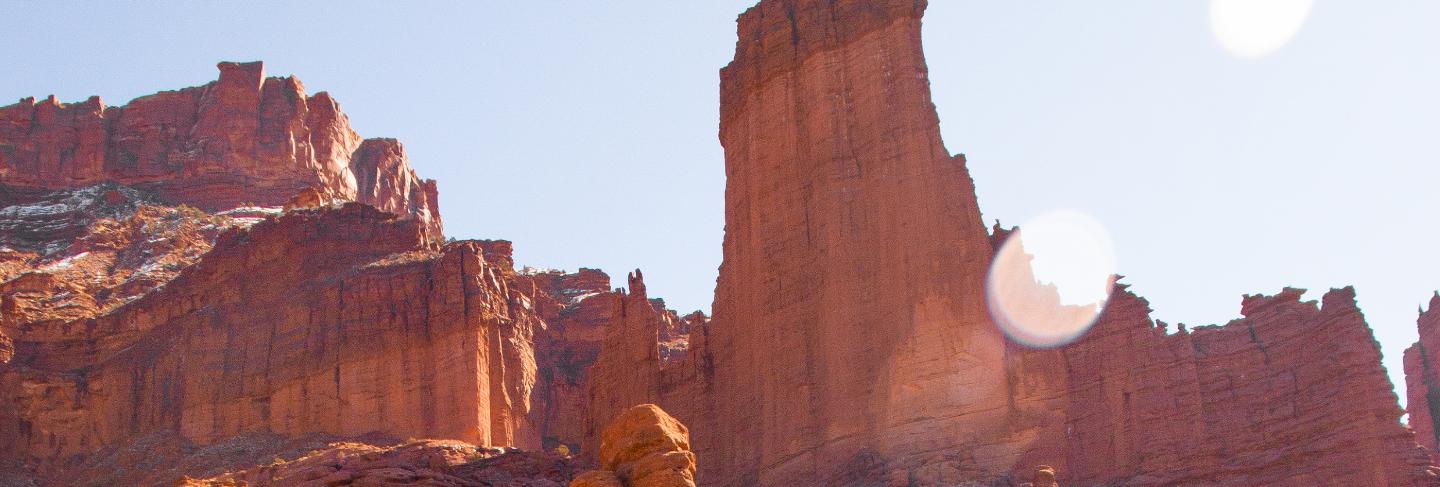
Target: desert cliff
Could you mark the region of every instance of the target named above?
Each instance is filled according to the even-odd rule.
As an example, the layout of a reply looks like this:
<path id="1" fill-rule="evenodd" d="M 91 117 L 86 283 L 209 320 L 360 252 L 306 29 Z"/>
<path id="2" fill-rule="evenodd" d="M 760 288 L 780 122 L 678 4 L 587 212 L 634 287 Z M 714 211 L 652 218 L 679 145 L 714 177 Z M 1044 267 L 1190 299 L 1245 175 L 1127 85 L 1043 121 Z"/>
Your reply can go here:
<path id="1" fill-rule="evenodd" d="M 563 485 L 591 466 L 583 485 L 836 486 L 1064 485 L 1440 485 L 1435 461 L 1440 296 L 1419 316 L 1420 342 L 1406 352 L 1409 428 L 1351 287 L 1333 288 L 1318 301 L 1302 301 L 1303 289 L 1242 296 L 1239 317 L 1223 325 L 1175 327 L 1153 319 L 1147 300 L 1119 283 L 1090 332 L 1058 348 L 1034 348 L 1005 337 L 987 307 L 985 276 L 1012 229 L 984 225 L 967 160 L 942 142 L 920 41 L 924 0 L 764 0 L 739 16 L 734 59 L 720 71 L 719 140 L 725 151 L 725 237 L 712 315 L 675 313 L 649 291 L 638 269 L 616 290 L 605 272 L 517 269 L 508 240 L 444 241 L 435 182 L 417 177 L 399 141 L 360 138 L 328 93 L 309 95 L 295 77 L 266 77 L 261 63 L 222 63 L 215 83 L 145 96 L 121 106 L 25 99 L 0 111 L 0 484 L 267 485 Z"/>

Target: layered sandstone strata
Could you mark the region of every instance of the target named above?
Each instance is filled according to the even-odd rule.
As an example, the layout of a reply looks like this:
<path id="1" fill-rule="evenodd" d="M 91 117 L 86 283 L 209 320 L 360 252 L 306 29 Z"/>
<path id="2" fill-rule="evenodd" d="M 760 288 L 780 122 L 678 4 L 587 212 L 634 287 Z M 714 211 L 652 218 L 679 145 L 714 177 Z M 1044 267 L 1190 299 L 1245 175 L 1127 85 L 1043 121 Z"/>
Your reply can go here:
<path id="1" fill-rule="evenodd" d="M 205 444 L 247 432 L 266 431 L 292 435 L 316 432 L 351 435 L 379 432 L 401 437 L 451 438 L 481 444 L 539 447 L 530 400 L 536 377 L 532 336 L 542 325 L 531 309 L 530 298 L 508 286 L 498 265 L 486 260 L 482 243 L 466 242 L 439 247 L 430 240 L 422 222 L 399 218 L 362 205 L 350 204 L 338 209 L 303 210 L 221 234 L 212 251 L 163 287 L 103 315 L 70 321 L 18 336 L 15 357 L 0 370 L 6 449 L 35 459 L 59 461 L 155 432 L 175 431 L 187 440 Z"/>
<path id="2" fill-rule="evenodd" d="M 298 78 L 265 77 L 262 63 L 219 63 L 219 80 L 202 86 L 153 94 L 117 107 L 104 105 L 97 96 L 80 103 L 61 103 L 52 96 L 38 102 L 30 97 L 0 110 L 0 206 L 9 206 L 52 190 L 84 187 L 110 181 L 156 192 L 162 201 L 216 211 L 251 205 L 279 206 L 305 188 L 315 188 L 343 200 L 363 202 L 389 212 L 421 220 L 435 239 L 442 235 L 435 182 L 418 178 L 409 167 L 400 144 L 392 139 L 360 140 L 336 101 L 324 92 L 308 96 Z"/>

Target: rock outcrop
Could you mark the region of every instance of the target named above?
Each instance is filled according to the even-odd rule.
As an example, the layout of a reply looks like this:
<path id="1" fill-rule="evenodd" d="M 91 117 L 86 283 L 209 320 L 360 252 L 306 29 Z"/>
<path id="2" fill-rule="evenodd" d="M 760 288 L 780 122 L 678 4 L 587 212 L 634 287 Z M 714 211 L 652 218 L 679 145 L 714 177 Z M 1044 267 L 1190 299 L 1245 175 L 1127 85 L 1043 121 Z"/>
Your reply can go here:
<path id="1" fill-rule="evenodd" d="M 434 239 L 442 235 L 435 181 L 419 179 L 408 165 L 401 145 L 392 139 L 360 140 L 336 101 L 324 92 L 308 96 L 298 78 L 265 77 L 262 63 L 225 63 L 219 63 L 220 79 L 203 86 L 152 94 L 119 107 L 105 106 L 97 96 L 80 103 L 64 104 L 51 97 L 37 102 L 31 97 L 0 109 L 0 207 L 17 204 L 54 190 L 86 187 L 109 181 L 155 192 L 162 201 L 216 211 L 245 206 L 280 206 L 303 189 L 313 188 L 342 200 L 362 202 L 385 211 L 421 220 Z"/>
<path id="2" fill-rule="evenodd" d="M 1400 411 L 1391 385 L 1380 362 L 1380 350 L 1356 305 L 1352 288 L 1333 289 L 1318 302 L 1300 300 L 1303 290 L 1289 288 L 1274 296 L 1245 296 L 1240 318 L 1224 325 L 1172 331 L 1149 317 L 1148 304 L 1123 286 L 1118 287 L 1097 324 L 1078 342 L 1057 350 L 1025 351 L 1012 354 L 1011 367 L 1021 384 L 1020 409 L 1051 411 L 1051 416 L 1037 416 L 1038 438 L 1048 438 L 1020 459 L 1021 463 L 1057 465 L 1062 484 L 1209 485 L 1437 485 L 1435 471 L 1410 432 L 1399 423 Z"/>
<path id="3" fill-rule="evenodd" d="M 652 404 L 643 404 L 625 409 L 613 418 L 605 428 L 599 452 L 601 470 L 586 472 L 571 483 L 572 487 L 695 487 L 696 458 L 690 450 L 689 433 L 686 427 L 659 407 Z"/>
<path id="4" fill-rule="evenodd" d="M 530 309 L 529 297 L 512 289 L 476 241 L 437 247 L 418 220 L 398 218 L 356 203 L 339 208 L 300 211 L 221 234 L 213 250 L 163 287 L 108 313 L 33 329 L 16 337 L 16 355 L 0 373 L 0 389 L 10 410 L 6 448 L 36 459 L 61 461 L 155 432 L 176 431 L 185 439 L 203 444 L 250 432 L 360 434 L 377 432 L 400 436 L 456 439 L 480 444 L 539 447 L 538 429 L 531 415 L 530 393 L 536 381 L 532 335 L 542 325 Z"/>
<path id="5" fill-rule="evenodd" d="M 721 141 L 726 150 L 726 238 L 712 321 L 690 333 L 686 360 L 672 366 L 661 362 L 658 383 L 611 389 L 629 391 L 591 407 L 654 399 L 692 427 L 704 486 L 854 485 L 1009 485 L 1035 477 L 1034 465 L 1053 465 L 1060 485 L 1438 485 L 1435 467 L 1399 420 L 1401 413 L 1371 332 L 1347 288 L 1330 291 L 1320 304 L 1300 301 L 1301 290 L 1244 297 L 1240 319 L 1222 325 L 1172 331 L 1151 319 L 1147 301 L 1118 284 L 1094 328 L 1077 342 L 1057 349 L 1033 349 L 1003 338 L 986 309 L 983 278 L 1006 231 L 985 232 L 963 156 L 950 157 L 938 134 L 919 38 L 924 1 L 765 0 L 741 16 L 735 60 L 722 71 Z M 590 376 L 653 380 L 655 321 L 617 316 L 610 326 L 633 331 L 606 342 Z M 1037 282 L 1035 292 L 1055 292 Z"/>
<path id="6" fill-rule="evenodd" d="M 1432 295 L 1427 308 L 1421 309 L 1417 321 L 1419 341 L 1404 351 L 1404 369 L 1407 386 L 1407 401 L 1408 423 L 1420 444 L 1427 448 L 1433 459 L 1440 460 L 1440 445 L 1436 445 L 1440 437 L 1440 422 L 1440 374 L 1440 349 L 1440 291 Z"/>
<path id="7" fill-rule="evenodd" d="M 152 434 L 123 445 L 103 449 L 51 482 L 55 485 L 234 487 L 353 485 L 357 486 L 404 485 L 441 485 L 453 487 L 561 487 L 574 476 L 576 466 L 573 459 L 551 453 L 522 451 L 509 448 L 479 446 L 454 440 L 402 440 L 373 435 L 357 438 L 316 434 L 296 437 L 265 433 L 239 435 L 214 444 L 198 445 L 172 435 Z"/>
<path id="8" fill-rule="evenodd" d="M 591 374 L 587 386 L 588 394 L 583 452 L 600 452 L 602 428 L 608 431 L 610 421 L 633 405 L 659 402 L 661 363 L 659 355 L 659 316 L 647 297 L 642 275 L 638 270 L 627 276 L 628 291 L 611 296 L 611 321 L 606 324 L 604 342 L 592 368 L 596 373 Z"/>
<path id="9" fill-rule="evenodd" d="M 1009 452 L 1022 448 L 1010 439 L 1003 336 L 988 320 L 983 290 L 991 252 L 963 155 L 952 157 L 941 141 L 919 37 L 924 1 L 766 1 L 740 16 L 735 58 L 721 73 L 720 139 L 726 154 L 726 232 L 709 342 L 714 358 L 714 430 L 696 430 L 696 449 L 706 485 L 746 486 L 885 483 L 913 468 L 945 463 L 979 472 L 1009 472 Z M 962 461 L 955 458 L 959 444 L 968 448 Z"/>
<path id="10" fill-rule="evenodd" d="M 1151 318 L 1147 301 L 1118 284 L 1090 333 L 1063 348 L 1035 349 L 1005 339 L 987 311 L 984 278 L 1009 230 L 985 231 L 964 156 L 952 156 L 941 141 L 919 40 L 924 0 L 764 0 L 740 17 L 735 59 L 721 73 L 720 139 L 726 151 L 726 234 L 712 320 L 699 312 L 681 317 L 650 296 L 638 269 L 618 291 L 603 272 L 516 271 L 507 240 L 442 243 L 434 183 L 415 178 L 397 141 L 359 138 L 327 94 L 308 95 L 294 78 L 265 78 L 260 64 L 222 63 L 219 82 L 138 99 L 122 107 L 26 100 L 0 110 L 0 483 L 31 475 L 60 486 L 85 478 L 140 485 L 181 479 L 186 485 L 427 482 L 445 485 L 560 485 L 580 462 L 602 468 L 574 479 L 571 486 L 711 486 L 1172 485 L 1440 485 L 1431 452 L 1437 444 L 1440 294 L 1420 317 L 1421 342 L 1405 354 L 1412 429 L 1406 429 L 1376 344 L 1349 288 L 1330 290 L 1317 304 L 1295 289 L 1243 298 L 1240 318 L 1225 325 L 1173 329 Z"/>

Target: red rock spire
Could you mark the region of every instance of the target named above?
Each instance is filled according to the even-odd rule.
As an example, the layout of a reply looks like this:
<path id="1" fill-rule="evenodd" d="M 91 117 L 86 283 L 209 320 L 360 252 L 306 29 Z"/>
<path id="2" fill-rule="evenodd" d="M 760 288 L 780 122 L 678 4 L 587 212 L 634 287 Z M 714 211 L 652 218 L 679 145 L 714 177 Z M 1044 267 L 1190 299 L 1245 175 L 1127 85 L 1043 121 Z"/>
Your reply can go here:
<path id="1" fill-rule="evenodd" d="M 721 140 L 726 152 L 726 236 L 709 340 L 714 352 L 715 428 L 694 433 L 706 485 L 859 485 L 914 465 L 944 463 L 944 445 L 1002 443 L 1006 400 L 1002 337 L 986 316 L 982 281 L 992 253 L 963 157 L 952 157 L 941 141 L 920 42 L 920 19 L 925 1 L 765 0 L 739 17 L 735 59 L 721 71 Z M 969 468 L 997 472 L 1010 469 L 1009 463 L 979 456 Z M 872 468 L 880 458 L 887 466 Z"/>

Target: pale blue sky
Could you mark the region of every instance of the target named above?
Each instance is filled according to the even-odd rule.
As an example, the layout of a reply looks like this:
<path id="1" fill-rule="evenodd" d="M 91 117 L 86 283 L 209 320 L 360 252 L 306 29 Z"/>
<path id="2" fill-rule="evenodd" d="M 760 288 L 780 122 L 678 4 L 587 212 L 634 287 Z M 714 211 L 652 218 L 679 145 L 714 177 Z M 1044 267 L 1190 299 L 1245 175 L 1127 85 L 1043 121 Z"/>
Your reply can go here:
<path id="1" fill-rule="evenodd" d="M 985 217 L 1014 223 L 1059 207 L 1091 213 L 1112 231 L 1120 271 L 1163 320 L 1199 325 L 1236 318 L 1242 293 L 1272 293 L 1287 285 L 1310 288 L 1312 298 L 1330 287 L 1352 284 L 1385 352 L 1385 364 L 1401 389 L 1400 352 L 1414 340 L 1415 308 L 1439 287 L 1440 185 L 1440 1 L 1319 2 L 1294 42 L 1267 58 L 1241 61 L 1221 50 L 1210 34 L 1205 1 L 1018 2 L 932 0 L 924 33 L 935 98 L 948 148 L 968 155 Z M 420 175 L 438 180 L 447 232 L 454 237 L 513 239 L 520 264 L 560 268 L 601 267 L 616 277 L 637 266 L 644 269 L 650 291 L 683 311 L 710 306 L 723 229 L 723 155 L 717 139 L 718 71 L 732 56 L 735 16 L 754 1 L 501 2 L 350 2 L 326 6 L 265 2 L 87 2 L 70 5 L 0 0 L 6 35 L 0 46 L 0 100 L 54 94 L 69 102 L 97 94 L 113 105 L 159 90 L 197 85 L 214 79 L 217 60 L 264 60 L 271 75 L 296 74 L 310 90 L 333 93 L 363 136 L 400 138 Z"/>

